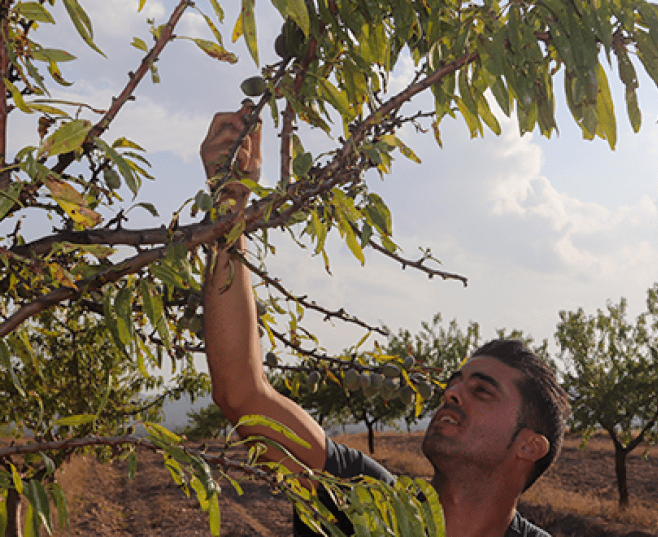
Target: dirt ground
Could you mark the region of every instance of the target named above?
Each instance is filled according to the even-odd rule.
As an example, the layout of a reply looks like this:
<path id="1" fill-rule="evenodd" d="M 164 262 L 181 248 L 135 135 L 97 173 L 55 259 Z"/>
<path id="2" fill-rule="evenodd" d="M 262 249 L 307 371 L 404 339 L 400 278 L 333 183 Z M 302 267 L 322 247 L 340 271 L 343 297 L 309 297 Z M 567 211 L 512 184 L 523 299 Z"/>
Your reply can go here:
<path id="1" fill-rule="evenodd" d="M 60 482 L 67 492 L 71 519 L 71 534 L 102 537 L 201 536 L 209 535 L 207 515 L 200 510 L 197 500 L 187 498 L 173 481 L 158 454 L 146 451 L 139 454 L 136 477 L 133 482 L 128 482 L 128 471 L 125 462 L 102 466 L 90 458 L 77 458 L 68 465 L 60 475 Z M 239 497 L 228 483 L 223 482 L 220 502 L 222 523 L 221 535 L 225 537 L 277 537 L 291 535 L 292 511 L 290 504 L 281 496 L 273 495 L 265 484 L 250 482 L 243 483 L 244 496 Z M 544 479 L 548 495 L 556 495 L 561 490 L 584 495 L 594 492 L 604 498 L 616 500 L 613 461 L 608 438 L 594 438 L 585 451 L 578 450 L 575 438 L 567 442 L 559 461 Z M 607 522 L 597 517 L 574 515 L 531 500 L 524 500 L 518 509 L 557 537 L 658 537 L 658 527 L 627 523 L 623 524 Z M 653 450 L 647 460 L 640 460 L 640 452 L 629 456 L 629 482 L 633 501 L 658 509 L 658 449 Z M 408 470 L 409 466 L 390 453 L 411 453 L 406 460 L 420 457 L 421 434 L 379 433 L 376 448 L 383 455 L 383 462 L 393 471 Z M 364 440 L 355 434 L 351 443 L 358 445 Z M 427 467 L 422 465 L 417 473 L 423 476 Z"/>

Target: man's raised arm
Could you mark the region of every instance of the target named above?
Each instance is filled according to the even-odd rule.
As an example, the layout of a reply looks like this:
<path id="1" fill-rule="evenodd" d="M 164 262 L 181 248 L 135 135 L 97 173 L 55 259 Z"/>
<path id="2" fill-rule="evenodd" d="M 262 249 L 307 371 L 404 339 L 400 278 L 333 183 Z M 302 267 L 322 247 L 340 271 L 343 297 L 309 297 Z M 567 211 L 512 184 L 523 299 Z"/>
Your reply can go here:
<path id="1" fill-rule="evenodd" d="M 204 285 L 204 327 L 207 358 L 213 389 L 213 399 L 233 424 L 245 415 L 263 415 L 285 425 L 310 444 L 311 449 L 307 449 L 265 426 L 241 427 L 240 436 L 262 435 L 276 441 L 285 447 L 303 463 L 313 469 L 321 469 L 324 465 L 326 449 L 324 432 L 308 413 L 291 400 L 278 393 L 269 383 L 264 375 L 255 304 L 249 272 L 240 261 L 238 256 L 214 245 L 213 252 L 217 259 L 213 265 L 208 259 L 208 269 Z M 243 118 L 250 112 L 246 106 L 236 113 L 222 113 L 215 115 L 201 149 L 201 155 L 207 174 L 210 178 L 217 173 L 220 157 L 228 153 L 243 127 Z M 238 154 L 238 166 L 253 178 L 258 178 L 261 162 L 261 124 L 247 137 Z M 228 185 L 222 195 L 236 201 L 230 210 L 241 210 L 245 207 L 248 194 L 242 186 Z M 283 459 L 283 453 L 269 448 L 264 458 L 276 461 Z M 234 245 L 239 252 L 245 253 L 246 241 L 243 235 Z M 289 462 L 283 461 L 288 468 L 295 472 L 298 468 Z"/>

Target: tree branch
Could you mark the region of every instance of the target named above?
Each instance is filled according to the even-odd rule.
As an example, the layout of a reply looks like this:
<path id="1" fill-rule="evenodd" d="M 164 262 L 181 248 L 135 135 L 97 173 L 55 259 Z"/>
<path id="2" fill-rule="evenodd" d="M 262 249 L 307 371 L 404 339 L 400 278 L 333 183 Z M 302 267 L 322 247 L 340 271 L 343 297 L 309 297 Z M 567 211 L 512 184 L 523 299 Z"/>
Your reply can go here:
<path id="1" fill-rule="evenodd" d="M 181 0 L 172 13 L 167 23 L 162 27 L 162 31 L 154 46 L 142 60 L 140 66 L 135 73 L 130 74 L 130 80 L 118 97 L 114 99 L 110 108 L 101 120 L 89 131 L 85 143 L 89 143 L 94 137 L 99 137 L 109 126 L 124 105 L 130 98 L 137 86 L 150 69 L 152 64 L 156 61 L 166 45 L 172 38 L 174 29 L 187 8 L 193 5 L 192 0 Z M 61 174 L 75 159 L 74 152 L 61 155 L 53 171 Z"/>
<path id="2" fill-rule="evenodd" d="M 9 170 L 3 170 L 6 166 L 7 136 L 7 124 L 9 112 L 7 98 L 7 90 L 2 83 L 0 90 L 0 171 L 0 191 L 6 192 L 9 188 L 11 173 Z M 0 79 L 9 79 L 9 72 L 10 64 L 8 50 L 10 44 L 7 42 L 9 30 L 9 23 L 8 16 L 11 0 L 1 0 L 0 7 Z"/>
<path id="3" fill-rule="evenodd" d="M 367 330 L 376 332 L 384 336 L 389 335 L 386 331 L 380 327 L 371 326 L 354 316 L 348 315 L 343 308 L 335 311 L 332 311 L 320 306 L 314 301 L 307 301 L 307 295 L 296 296 L 281 285 L 280 280 L 270 277 L 266 272 L 261 270 L 253 264 L 248 261 L 245 256 L 236 252 L 235 254 L 248 269 L 253 273 L 257 275 L 269 286 L 273 287 L 279 291 L 286 299 L 300 304 L 306 308 L 316 311 L 325 315 L 325 321 L 332 318 L 336 318 L 346 322 L 355 324 Z"/>
<path id="4" fill-rule="evenodd" d="M 317 169 L 310 179 L 289 185 L 283 194 L 275 192 L 255 202 L 245 211 L 227 215 L 210 224 L 197 224 L 186 227 L 184 233 L 180 228 L 172 238 L 168 229 L 157 230 L 166 241 L 181 241 L 188 250 L 216 241 L 230 231 L 240 218 L 244 219 L 246 233 L 263 228 L 270 228 L 286 224 L 292 215 L 298 211 L 309 201 L 326 193 L 336 186 L 358 180 L 363 171 L 357 164 L 356 148 L 376 122 L 418 93 L 437 83 L 448 74 L 475 60 L 478 56 L 477 52 L 473 52 L 431 74 L 402 91 L 356 127 L 354 134 L 326 166 Z M 163 246 L 139 254 L 101 271 L 95 275 L 76 282 L 76 288 L 60 288 L 43 296 L 19 309 L 0 325 L 0 337 L 4 337 L 28 318 L 64 300 L 79 298 L 83 293 L 100 288 L 107 283 L 114 282 L 126 275 L 135 273 L 166 255 L 167 247 Z M 276 216 L 270 216 L 266 219 L 266 215 L 277 215 L 277 210 L 289 202 L 288 206 Z M 258 105 L 263 105 L 266 99 L 266 92 Z M 421 269 L 427 272 L 426 267 Z"/>
<path id="5" fill-rule="evenodd" d="M 436 276 L 438 276 L 445 280 L 448 279 L 456 279 L 461 281 L 466 288 L 468 281 L 467 277 L 460 275 L 446 272 L 431 268 L 424 265 L 425 258 L 415 261 L 411 261 L 403 258 L 396 254 L 389 251 L 382 246 L 376 243 L 371 239 L 367 245 L 386 256 L 397 261 L 402 265 L 403 269 L 407 266 L 415 268 L 423 272 L 427 273 L 430 279 Z"/>

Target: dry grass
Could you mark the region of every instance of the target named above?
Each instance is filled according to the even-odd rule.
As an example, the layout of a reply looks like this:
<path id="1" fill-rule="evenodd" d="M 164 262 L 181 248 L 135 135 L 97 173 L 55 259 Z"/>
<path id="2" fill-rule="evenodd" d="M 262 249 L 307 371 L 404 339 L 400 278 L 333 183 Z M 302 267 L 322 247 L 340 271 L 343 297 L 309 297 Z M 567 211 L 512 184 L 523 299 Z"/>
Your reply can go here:
<path id="1" fill-rule="evenodd" d="M 554 511 L 565 512 L 587 517 L 598 517 L 611 522 L 643 526 L 650 529 L 658 530 L 658 510 L 655 505 L 637 500 L 628 508 L 623 510 L 619 509 L 617 501 L 599 497 L 595 492 L 575 492 L 556 486 L 553 481 L 541 480 L 523 495 L 523 501 L 530 504 L 541 506 L 550 506 Z"/>

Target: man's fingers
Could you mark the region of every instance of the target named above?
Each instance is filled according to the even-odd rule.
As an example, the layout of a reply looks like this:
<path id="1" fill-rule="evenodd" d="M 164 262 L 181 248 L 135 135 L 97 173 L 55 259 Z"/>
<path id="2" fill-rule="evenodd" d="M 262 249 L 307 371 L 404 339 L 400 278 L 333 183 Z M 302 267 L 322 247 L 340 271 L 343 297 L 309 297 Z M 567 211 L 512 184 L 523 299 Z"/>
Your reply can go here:
<path id="1" fill-rule="evenodd" d="M 244 127 L 243 115 L 242 110 L 239 112 L 222 112 L 215 114 L 212 121 L 208 132 L 208 136 L 217 136 L 222 131 L 229 126 L 240 132 Z"/>

